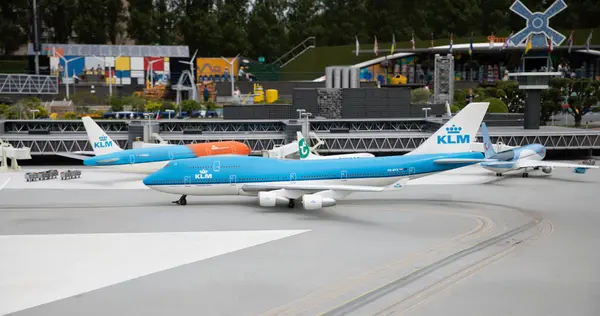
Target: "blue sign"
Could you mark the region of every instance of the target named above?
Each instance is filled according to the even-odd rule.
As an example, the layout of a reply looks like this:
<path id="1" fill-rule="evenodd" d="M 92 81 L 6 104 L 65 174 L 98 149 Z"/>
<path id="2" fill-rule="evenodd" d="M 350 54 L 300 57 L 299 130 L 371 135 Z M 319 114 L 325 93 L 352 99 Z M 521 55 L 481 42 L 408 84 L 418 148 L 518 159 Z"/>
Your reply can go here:
<path id="1" fill-rule="evenodd" d="M 527 23 L 525 28 L 516 33 L 510 40 L 514 45 L 518 45 L 526 41 L 531 34 L 531 39 L 532 47 L 548 47 L 548 39 L 551 39 L 554 45 L 558 46 L 567 38 L 549 26 L 550 25 L 549 20 L 560 12 L 567 8 L 567 4 L 562 0 L 556 0 L 545 12 L 531 12 L 524 4 L 517 0 L 511 5 L 510 10 L 514 12 L 525 19 Z"/>
<path id="2" fill-rule="evenodd" d="M 470 143 L 470 135 L 466 134 L 461 134 L 462 128 L 455 125 L 451 125 L 453 126 L 446 128 L 447 135 L 437 135 L 437 144 L 459 144 Z"/>
<path id="3" fill-rule="evenodd" d="M 94 148 L 108 148 L 112 147 L 113 143 L 112 141 L 109 141 L 107 136 L 105 135 L 99 137 L 100 142 L 94 142 L 93 145 Z"/>

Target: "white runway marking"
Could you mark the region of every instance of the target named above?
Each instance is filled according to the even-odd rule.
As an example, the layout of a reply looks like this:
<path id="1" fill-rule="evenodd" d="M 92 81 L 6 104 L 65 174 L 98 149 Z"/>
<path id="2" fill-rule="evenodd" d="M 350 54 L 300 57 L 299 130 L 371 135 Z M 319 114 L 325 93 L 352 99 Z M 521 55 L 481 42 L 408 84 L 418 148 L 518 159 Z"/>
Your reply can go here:
<path id="1" fill-rule="evenodd" d="M 6 187 L 6 186 L 11 180 L 10 176 L 1 186 L 0 184 L 0 191 Z"/>
<path id="2" fill-rule="evenodd" d="M 0 315 L 18 311 L 69 297 L 165 270 L 287 237 L 306 232 L 309 230 L 274 230 L 268 231 L 177 232 L 157 233 L 26 235 L 0 236 Z"/>

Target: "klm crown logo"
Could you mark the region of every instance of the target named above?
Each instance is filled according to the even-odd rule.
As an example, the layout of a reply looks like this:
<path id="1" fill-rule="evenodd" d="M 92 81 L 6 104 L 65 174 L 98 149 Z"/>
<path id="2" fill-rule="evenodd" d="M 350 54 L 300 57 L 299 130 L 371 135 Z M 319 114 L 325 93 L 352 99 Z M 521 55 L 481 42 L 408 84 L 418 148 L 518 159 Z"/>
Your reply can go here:
<path id="1" fill-rule="evenodd" d="M 93 142 L 93 148 L 109 148 L 113 146 L 113 142 L 108 140 L 108 137 L 105 135 L 103 135 L 99 137 L 99 141 L 97 142 Z"/>
<path id="2" fill-rule="evenodd" d="M 448 135 L 437 135 L 437 144 L 461 144 L 470 143 L 470 135 L 466 134 L 466 135 L 461 134 L 462 128 L 457 126 L 453 124 L 453 125 L 445 129 Z"/>
<path id="3" fill-rule="evenodd" d="M 203 169 L 201 170 L 200 170 L 198 174 L 195 175 L 195 179 L 199 180 L 202 179 L 212 179 L 212 174 L 209 174 L 208 171 L 209 170 Z"/>

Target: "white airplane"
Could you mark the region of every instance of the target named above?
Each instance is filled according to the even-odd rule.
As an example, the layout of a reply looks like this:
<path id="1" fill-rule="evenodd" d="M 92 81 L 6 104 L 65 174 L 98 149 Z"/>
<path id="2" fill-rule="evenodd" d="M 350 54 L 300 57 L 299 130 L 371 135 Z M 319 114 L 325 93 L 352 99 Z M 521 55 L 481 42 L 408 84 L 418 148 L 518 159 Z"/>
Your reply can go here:
<path id="1" fill-rule="evenodd" d="M 346 159 L 361 158 L 365 158 L 370 157 L 368 158 L 376 157 L 372 154 L 368 153 L 360 153 L 344 154 L 324 156 L 313 154 L 310 149 L 302 133 L 299 130 L 297 133 L 297 138 L 298 152 L 301 160 L 308 159 L 308 160 L 315 159 Z"/>
<path id="2" fill-rule="evenodd" d="M 542 161 L 546 153 L 546 148 L 540 144 L 531 144 L 496 153 L 492 145 L 487 129 L 486 124 L 482 122 L 481 127 L 484 144 L 484 159 L 480 165 L 486 169 L 495 172 L 498 177 L 504 173 L 512 171 L 522 171 L 522 177 L 528 177 L 528 172 L 532 170 L 541 170 L 547 174 L 551 173 L 553 168 L 560 167 L 568 168 L 595 169 L 599 168 L 598 166 Z"/>

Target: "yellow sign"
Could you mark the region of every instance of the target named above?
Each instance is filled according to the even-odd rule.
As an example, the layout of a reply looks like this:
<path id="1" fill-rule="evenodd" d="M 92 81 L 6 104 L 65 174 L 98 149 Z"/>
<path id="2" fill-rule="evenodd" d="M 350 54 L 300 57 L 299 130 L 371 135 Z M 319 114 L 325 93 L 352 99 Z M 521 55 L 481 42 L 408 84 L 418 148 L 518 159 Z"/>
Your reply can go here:
<path id="1" fill-rule="evenodd" d="M 231 76 L 230 64 L 222 58 L 197 58 L 196 61 L 197 73 L 197 77 L 204 76 L 219 76 L 223 75 L 226 69 L 229 75 Z M 233 63 L 234 75 L 237 75 L 238 67 L 238 59 Z M 229 58 L 225 58 L 229 61 L 233 60 L 233 56 Z"/>

